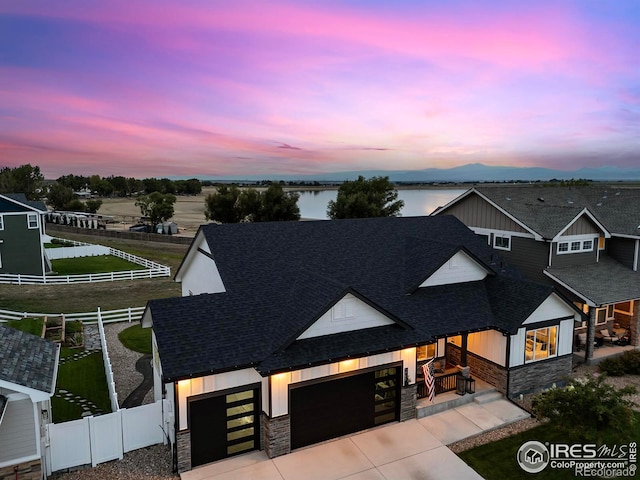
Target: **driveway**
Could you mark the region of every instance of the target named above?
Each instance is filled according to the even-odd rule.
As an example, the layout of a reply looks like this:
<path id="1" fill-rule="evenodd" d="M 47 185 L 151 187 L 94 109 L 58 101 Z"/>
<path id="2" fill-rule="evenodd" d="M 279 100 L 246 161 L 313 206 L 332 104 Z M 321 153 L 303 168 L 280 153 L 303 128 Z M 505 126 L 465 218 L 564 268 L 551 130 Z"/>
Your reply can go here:
<path id="1" fill-rule="evenodd" d="M 334 480 L 341 479 L 358 480 L 457 479 L 482 480 L 481 476 L 469 467 L 432 434 L 425 424 L 425 419 L 396 423 L 298 450 L 290 454 L 270 459 L 261 451 L 228 459 L 181 474 L 182 480 L 300 480 Z"/>

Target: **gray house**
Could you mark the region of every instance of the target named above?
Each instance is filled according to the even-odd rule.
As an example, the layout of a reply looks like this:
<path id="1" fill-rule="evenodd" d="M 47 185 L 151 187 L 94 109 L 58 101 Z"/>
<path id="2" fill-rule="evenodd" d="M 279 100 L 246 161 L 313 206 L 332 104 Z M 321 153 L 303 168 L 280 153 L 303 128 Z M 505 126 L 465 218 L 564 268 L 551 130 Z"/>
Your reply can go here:
<path id="1" fill-rule="evenodd" d="M 28 201 L 24 194 L 0 194 L 0 274 L 19 274 L 43 276 L 49 268 L 42 240 L 45 231 L 43 215 L 47 210 L 44 203 Z"/>
<path id="2" fill-rule="evenodd" d="M 52 421 L 50 397 L 54 394 L 59 358 L 59 345 L 41 338 L 0 324 L 0 478 L 12 478 L 41 479 L 46 471 L 45 464 L 45 442 L 44 433 L 46 424 Z"/>
<path id="3" fill-rule="evenodd" d="M 519 273 L 502 265 L 492 249 L 454 217 L 407 217 L 324 221 L 202 225 L 175 276 L 182 285 L 182 297 L 149 301 L 141 325 L 153 328 L 154 397 L 167 400 L 166 421 L 180 471 L 261 448 L 272 458 L 302 447 L 385 423 L 415 418 L 420 388 L 421 365 L 434 357 L 447 368 L 469 367 L 472 376 L 489 383 L 508 397 L 561 382 L 571 370 L 573 325 L 583 314 L 550 286 L 523 280 Z"/>
<path id="4" fill-rule="evenodd" d="M 640 189 L 607 186 L 569 187 L 502 186 L 472 188 L 432 214 L 437 216 L 454 215 L 480 236 L 504 258 L 518 267 L 532 280 L 554 285 L 588 315 L 588 321 L 576 324 L 575 335 L 577 347 L 585 347 L 585 358 L 588 362 L 593 356 L 594 345 L 629 333 L 631 345 L 640 346 L 640 272 Z"/>

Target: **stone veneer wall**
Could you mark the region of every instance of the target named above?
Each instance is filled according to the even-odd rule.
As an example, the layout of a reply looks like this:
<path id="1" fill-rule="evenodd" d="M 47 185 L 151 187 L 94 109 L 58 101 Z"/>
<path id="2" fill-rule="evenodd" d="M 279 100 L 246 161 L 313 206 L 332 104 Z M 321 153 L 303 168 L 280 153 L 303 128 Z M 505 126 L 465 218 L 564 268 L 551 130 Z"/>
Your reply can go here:
<path id="1" fill-rule="evenodd" d="M 559 386 L 564 384 L 568 376 L 571 372 L 572 364 L 572 354 L 543 361 L 535 362 L 512 368 L 509 373 L 509 396 L 514 397 L 520 394 L 532 393 L 552 386 L 554 383 Z"/>
<path id="2" fill-rule="evenodd" d="M 191 444 L 190 431 L 181 431 L 177 433 L 176 440 L 177 446 L 178 474 L 186 471 L 191 470 Z"/>
<path id="3" fill-rule="evenodd" d="M 633 302 L 629 328 L 630 332 L 630 344 L 637 347 L 640 346 L 640 300 L 635 300 Z"/>
<path id="4" fill-rule="evenodd" d="M 401 388 L 400 415 L 399 421 L 404 421 L 416 418 L 417 390 L 417 384 L 414 384 Z"/>
<path id="5" fill-rule="evenodd" d="M 500 392 L 505 394 L 507 387 L 507 369 L 473 353 L 468 351 L 467 354 L 467 365 L 470 369 L 470 373 L 472 377 L 476 377 L 492 385 Z M 447 362 L 454 365 L 460 365 L 461 350 L 460 347 L 447 342 L 446 349 Z"/>
<path id="6" fill-rule="evenodd" d="M 15 480 L 16 478 L 20 480 L 41 480 L 42 474 L 41 464 L 40 460 L 35 460 L 30 462 L 21 463 L 14 466 L 9 466 L 0 468 L 0 480 Z"/>
<path id="7" fill-rule="evenodd" d="M 262 444 L 266 454 L 270 458 L 274 458 L 291 452 L 291 444 L 290 415 L 285 415 L 273 418 L 269 418 L 263 411 L 261 417 L 262 440 Z"/>

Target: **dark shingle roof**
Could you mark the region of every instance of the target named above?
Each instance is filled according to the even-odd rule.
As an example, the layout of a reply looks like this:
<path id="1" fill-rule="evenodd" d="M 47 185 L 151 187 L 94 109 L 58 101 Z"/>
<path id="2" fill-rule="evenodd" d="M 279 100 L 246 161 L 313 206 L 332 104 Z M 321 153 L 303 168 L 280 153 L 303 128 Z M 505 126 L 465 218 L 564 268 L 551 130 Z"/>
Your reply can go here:
<path id="1" fill-rule="evenodd" d="M 521 280 L 519 274 L 505 265 L 493 249 L 455 218 L 444 216 L 297 222 L 211 225 L 201 226 L 225 286 L 225 293 L 149 301 L 165 381 L 250 366 L 265 374 L 280 370 L 424 343 L 448 334 L 494 328 L 513 332 L 552 291 L 552 287 L 540 286 L 530 288 L 536 294 L 522 295 L 532 284 Z M 396 321 L 395 325 L 302 340 L 294 340 L 348 291 Z M 486 280 L 412 290 L 461 248 L 491 273 Z M 512 286 L 506 278 L 518 278 L 517 286 Z M 494 275 L 505 281 L 492 280 Z"/>
<path id="2" fill-rule="evenodd" d="M 59 345 L 41 338 L 0 324 L 0 379 L 14 384 L 49 393 L 53 391 L 57 366 L 58 352 Z"/>
<path id="3" fill-rule="evenodd" d="M 6 193 L 2 195 L 20 203 L 36 209 L 42 212 L 46 212 L 47 208 L 43 201 L 31 201 L 27 200 L 26 194 L 21 193 Z M 14 205 L 4 205 L 8 207 L 6 211 L 17 211 L 18 206 Z"/>
<path id="4" fill-rule="evenodd" d="M 602 253 L 597 263 L 576 266 L 549 268 L 546 271 L 561 284 L 565 285 L 598 306 L 626 301 L 640 298 L 640 278 L 637 273 L 625 267 L 618 262 L 603 254 Z M 603 281 L 603 279 L 610 279 L 610 281 Z"/>
<path id="5" fill-rule="evenodd" d="M 640 236 L 640 188 L 601 187 L 597 186 L 577 187 L 502 186 L 498 187 L 475 187 L 476 190 L 546 239 L 554 238 L 559 233 L 585 208 L 610 232 L 616 234 Z"/>

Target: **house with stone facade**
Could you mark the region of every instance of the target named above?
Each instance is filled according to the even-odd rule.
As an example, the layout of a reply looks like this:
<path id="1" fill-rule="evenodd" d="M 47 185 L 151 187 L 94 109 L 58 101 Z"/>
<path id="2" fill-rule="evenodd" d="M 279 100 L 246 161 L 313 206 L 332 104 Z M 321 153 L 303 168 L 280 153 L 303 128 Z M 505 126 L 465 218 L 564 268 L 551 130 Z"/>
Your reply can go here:
<path id="1" fill-rule="evenodd" d="M 0 274 L 18 274 L 43 276 L 50 268 L 50 263 L 47 258 L 41 237 L 45 234 L 44 214 L 47 210 L 43 202 L 28 201 L 24 194 L 0 194 Z"/>
<path id="2" fill-rule="evenodd" d="M 444 217 L 379 218 L 306 222 L 286 222 L 209 225 L 201 226 L 174 278 L 182 285 L 182 297 L 149 301 L 141 322 L 152 329 L 155 400 L 166 399 L 171 406 L 163 413 L 180 471 L 259 448 L 271 457 L 286 454 L 295 449 L 385 423 L 415 419 L 421 364 L 435 357 L 441 365 L 459 367 L 511 397 L 562 381 L 571 369 L 573 325 L 583 314 L 551 286 L 532 283 L 504 263 L 496 252 L 457 219 Z"/>
<path id="3" fill-rule="evenodd" d="M 55 389 L 59 357 L 59 345 L 36 336 L 15 329 L 0 325 L 0 478 L 18 478 L 24 480 L 40 480 L 46 471 L 45 456 L 45 425 L 52 422 L 51 399 Z"/>
<path id="4" fill-rule="evenodd" d="M 452 215 L 464 223 L 512 264 L 517 266 L 529 279 L 553 285 L 584 312 L 588 318 L 575 324 L 574 337 L 576 348 L 584 349 L 585 360 L 590 363 L 594 355 L 594 348 L 604 340 L 629 335 L 631 346 L 640 347 L 640 189 L 614 186 L 563 187 L 517 186 L 481 187 L 473 187 L 433 213 L 437 216 Z"/>

